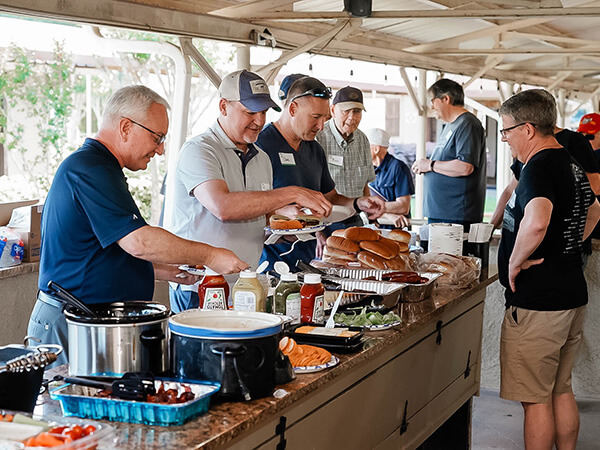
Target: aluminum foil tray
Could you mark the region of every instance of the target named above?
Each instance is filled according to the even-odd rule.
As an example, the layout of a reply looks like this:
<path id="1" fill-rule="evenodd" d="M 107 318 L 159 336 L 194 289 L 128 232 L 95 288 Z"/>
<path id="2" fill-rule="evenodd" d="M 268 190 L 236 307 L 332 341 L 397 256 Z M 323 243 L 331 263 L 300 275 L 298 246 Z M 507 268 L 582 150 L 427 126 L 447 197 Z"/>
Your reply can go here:
<path id="1" fill-rule="evenodd" d="M 386 308 L 392 308 L 397 305 L 400 300 L 403 296 L 403 291 L 407 285 L 402 283 L 390 283 L 378 281 L 361 280 L 333 277 L 328 276 L 325 280 L 340 284 L 345 293 L 340 302 L 342 306 L 359 302 L 367 296 L 374 294 L 383 296 L 383 303 Z M 339 293 L 338 291 L 326 291 L 325 298 L 325 310 L 331 309 L 336 298 Z M 353 291 L 368 291 L 366 292 L 351 292 Z"/>
<path id="2" fill-rule="evenodd" d="M 99 389 L 84 386 L 68 384 L 52 390 L 50 394 L 51 398 L 59 401 L 64 415 L 105 420 L 163 426 L 180 425 L 192 418 L 208 412 L 210 397 L 220 389 L 220 383 L 196 381 L 190 382 L 171 379 L 155 379 L 157 390 L 161 381 L 164 382 L 165 389 L 173 388 L 180 389 L 182 384 L 189 386 L 196 397 L 189 402 L 178 404 L 165 404 L 96 397 L 95 394 Z"/>
<path id="3" fill-rule="evenodd" d="M 331 269 L 341 271 L 339 278 L 329 277 L 326 278 L 344 285 L 338 280 L 345 280 L 354 282 L 354 289 L 370 290 L 381 294 L 376 286 L 382 285 L 385 286 L 404 286 L 400 302 L 417 302 L 429 297 L 437 285 L 437 280 L 444 274 L 437 272 L 417 272 L 420 276 L 430 279 L 425 283 L 416 284 L 404 283 L 397 283 L 382 281 L 374 281 L 354 279 L 349 278 L 363 278 L 375 276 L 376 278 L 381 279 L 382 275 L 386 273 L 395 272 L 393 271 L 371 270 L 347 269 Z"/>

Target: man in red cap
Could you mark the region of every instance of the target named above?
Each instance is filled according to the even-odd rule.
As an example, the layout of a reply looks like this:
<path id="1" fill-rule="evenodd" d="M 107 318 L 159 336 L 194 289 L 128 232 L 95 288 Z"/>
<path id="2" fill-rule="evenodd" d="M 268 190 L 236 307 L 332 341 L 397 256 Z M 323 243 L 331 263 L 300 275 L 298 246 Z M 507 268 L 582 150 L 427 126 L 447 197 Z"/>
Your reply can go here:
<path id="1" fill-rule="evenodd" d="M 600 114 L 594 113 L 589 113 L 582 117 L 577 131 L 585 135 L 590 141 L 593 148 L 595 152 L 600 149 Z"/>

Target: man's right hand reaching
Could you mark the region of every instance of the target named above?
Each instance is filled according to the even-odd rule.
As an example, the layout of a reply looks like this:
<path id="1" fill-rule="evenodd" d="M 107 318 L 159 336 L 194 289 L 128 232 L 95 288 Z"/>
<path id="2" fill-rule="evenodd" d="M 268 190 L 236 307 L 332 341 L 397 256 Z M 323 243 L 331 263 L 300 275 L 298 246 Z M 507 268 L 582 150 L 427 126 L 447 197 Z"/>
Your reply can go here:
<path id="1" fill-rule="evenodd" d="M 301 187 L 295 186 L 290 186 L 282 189 L 289 190 L 289 198 L 295 202 L 300 208 L 307 208 L 311 210 L 312 214 L 319 216 L 326 217 L 330 215 L 332 207 L 332 204 L 324 196 L 321 192 L 316 191 Z"/>
<path id="2" fill-rule="evenodd" d="M 206 259 L 205 266 L 220 274 L 238 273 L 243 270 L 249 268 L 248 264 L 238 258 L 236 254 L 227 249 L 218 247 L 213 247 L 210 256 Z"/>

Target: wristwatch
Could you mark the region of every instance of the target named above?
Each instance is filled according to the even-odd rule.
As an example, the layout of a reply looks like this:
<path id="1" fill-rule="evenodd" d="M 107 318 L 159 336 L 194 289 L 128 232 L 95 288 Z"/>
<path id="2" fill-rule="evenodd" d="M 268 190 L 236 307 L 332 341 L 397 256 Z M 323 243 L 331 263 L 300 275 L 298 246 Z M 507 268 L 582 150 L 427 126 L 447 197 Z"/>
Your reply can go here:
<path id="1" fill-rule="evenodd" d="M 431 160 L 430 167 L 430 171 L 435 173 L 434 166 L 435 162 L 436 162 L 435 160 Z"/>

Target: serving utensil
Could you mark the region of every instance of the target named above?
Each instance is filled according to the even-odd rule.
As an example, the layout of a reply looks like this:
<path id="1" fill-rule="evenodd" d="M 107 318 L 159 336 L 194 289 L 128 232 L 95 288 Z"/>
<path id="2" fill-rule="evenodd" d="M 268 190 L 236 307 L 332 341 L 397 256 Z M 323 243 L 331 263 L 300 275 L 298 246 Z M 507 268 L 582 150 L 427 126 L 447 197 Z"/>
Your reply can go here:
<path id="1" fill-rule="evenodd" d="M 341 299 L 344 294 L 344 291 L 342 290 L 337 297 L 334 304 L 329 317 L 326 323 L 325 328 L 334 328 L 335 324 L 335 320 L 334 317 L 336 313 L 340 303 Z"/>
<path id="2" fill-rule="evenodd" d="M 90 317 L 96 318 L 98 315 L 90 309 L 79 299 L 67 290 L 58 284 L 52 281 L 49 281 L 47 286 L 50 291 L 54 295 L 64 302 L 80 310 Z"/>
<path id="3" fill-rule="evenodd" d="M 113 396 L 120 399 L 127 400 L 145 401 L 148 394 L 152 395 L 156 394 L 154 382 L 154 378 L 150 376 L 143 376 L 133 373 L 127 373 L 122 378 L 109 382 L 104 382 L 81 377 L 69 377 L 55 376 L 53 380 L 91 387 L 99 389 L 110 390 Z"/>

